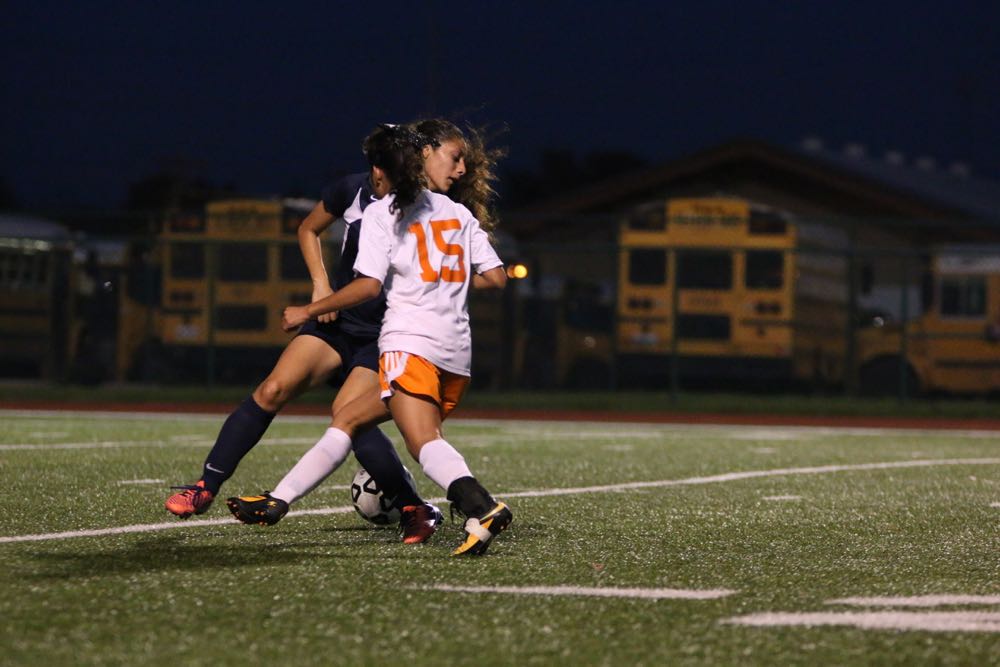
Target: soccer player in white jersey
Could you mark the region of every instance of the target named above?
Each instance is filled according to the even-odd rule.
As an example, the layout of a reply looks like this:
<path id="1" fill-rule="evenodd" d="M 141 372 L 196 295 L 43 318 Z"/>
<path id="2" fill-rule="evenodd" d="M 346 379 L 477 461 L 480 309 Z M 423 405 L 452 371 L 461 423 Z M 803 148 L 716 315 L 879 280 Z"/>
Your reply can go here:
<path id="1" fill-rule="evenodd" d="M 423 188 L 413 197 L 413 182 L 445 189 L 466 170 L 460 145 L 438 162 L 429 158 L 446 146 L 434 140 L 434 127 L 420 124 L 421 149 L 406 171 L 389 175 L 395 189 L 393 194 L 365 210 L 355 269 L 356 279 L 333 295 L 303 307 L 286 308 L 284 327 L 290 330 L 324 314 L 363 303 L 385 288 L 387 309 L 379 340 L 381 400 L 374 396 L 360 396 L 336 413 L 327 435 L 348 442 L 357 431 L 392 414 L 410 452 L 430 478 L 448 492 L 448 497 L 466 517 L 466 537 L 453 554 L 484 554 L 494 537 L 509 526 L 513 516 L 506 504 L 496 501 L 471 473 L 462 455 L 442 437 L 441 425 L 468 387 L 471 363 L 471 338 L 467 305 L 469 286 L 501 288 L 507 283 L 504 269 L 478 219 L 464 206 Z M 299 469 L 309 453 L 292 469 L 314 486 L 335 468 L 312 465 L 310 470 Z"/>

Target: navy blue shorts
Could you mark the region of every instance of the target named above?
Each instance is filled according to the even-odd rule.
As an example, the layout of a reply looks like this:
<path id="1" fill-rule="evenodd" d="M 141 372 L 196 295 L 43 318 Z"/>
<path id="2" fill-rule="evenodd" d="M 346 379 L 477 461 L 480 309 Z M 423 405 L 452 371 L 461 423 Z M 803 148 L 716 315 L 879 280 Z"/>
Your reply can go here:
<path id="1" fill-rule="evenodd" d="M 343 364 L 338 373 L 330 379 L 330 384 L 340 384 L 355 367 L 367 368 L 377 373 L 379 356 L 378 339 L 366 336 L 362 337 L 350 335 L 342 331 L 337 321 L 326 323 L 321 323 L 315 320 L 310 320 L 299 329 L 298 335 L 310 335 L 319 338 L 336 350 L 341 357 Z"/>

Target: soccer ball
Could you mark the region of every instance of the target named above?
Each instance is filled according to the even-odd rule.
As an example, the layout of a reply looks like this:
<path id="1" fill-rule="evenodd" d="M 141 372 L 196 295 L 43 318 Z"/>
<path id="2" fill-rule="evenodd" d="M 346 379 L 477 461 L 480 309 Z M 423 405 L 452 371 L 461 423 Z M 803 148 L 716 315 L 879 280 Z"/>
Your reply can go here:
<path id="1" fill-rule="evenodd" d="M 350 488 L 351 498 L 356 512 L 365 520 L 378 526 L 396 525 L 399 521 L 400 515 L 398 510 L 392 506 L 393 498 L 385 497 L 382 490 L 375 481 L 364 468 L 360 468 L 355 475 Z M 413 478 L 409 470 L 404 467 L 404 473 L 412 484 Z"/>

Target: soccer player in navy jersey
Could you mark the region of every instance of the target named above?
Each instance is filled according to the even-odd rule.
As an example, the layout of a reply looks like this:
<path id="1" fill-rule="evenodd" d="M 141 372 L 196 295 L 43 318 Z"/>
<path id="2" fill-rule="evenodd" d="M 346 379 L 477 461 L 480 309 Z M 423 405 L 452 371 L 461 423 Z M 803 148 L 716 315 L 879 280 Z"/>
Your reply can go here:
<path id="1" fill-rule="evenodd" d="M 275 415 L 290 401 L 314 386 L 345 377 L 331 408 L 333 412 L 360 395 L 378 390 L 378 337 L 385 308 L 384 294 L 371 302 L 319 318 L 302 327 L 283 352 L 270 374 L 226 419 L 204 463 L 201 477 L 195 484 L 172 488 L 180 491 L 166 499 L 166 509 L 182 519 L 208 511 L 224 482 L 232 475 L 243 457 L 259 442 Z M 312 301 L 326 297 L 352 280 L 363 209 L 389 192 L 381 162 L 394 154 L 390 146 L 401 139 L 397 126 L 380 126 L 363 143 L 370 166 L 369 172 L 347 176 L 325 188 L 321 201 L 302 222 L 298 231 L 299 244 L 313 283 Z M 324 436 L 307 454 L 323 465 L 342 462 L 353 448 L 356 458 L 400 510 L 407 509 L 401 522 L 405 541 L 412 543 L 428 540 L 442 519 L 438 508 L 424 502 L 406 473 L 390 440 L 376 426 L 358 435 L 347 447 Z M 341 216 L 346 224 L 341 257 L 332 287 L 323 261 L 320 234 Z M 410 521 L 414 508 L 419 508 L 422 521 Z M 312 489 L 294 489 L 297 498 Z"/>

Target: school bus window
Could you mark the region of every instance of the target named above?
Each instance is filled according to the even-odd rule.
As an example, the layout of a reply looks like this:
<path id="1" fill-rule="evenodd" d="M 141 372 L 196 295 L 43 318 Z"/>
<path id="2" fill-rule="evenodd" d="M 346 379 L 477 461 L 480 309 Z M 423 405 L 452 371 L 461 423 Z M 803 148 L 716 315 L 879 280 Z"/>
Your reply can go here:
<path id="1" fill-rule="evenodd" d="M 760 235 L 784 235 L 787 230 L 787 223 L 778 213 L 767 211 L 757 211 L 751 210 L 749 221 L 749 233 Z"/>
<path id="2" fill-rule="evenodd" d="M 630 214 L 628 218 L 628 227 L 633 230 L 642 231 L 665 231 L 667 224 L 666 212 L 664 202 L 656 202 L 637 207 Z"/>
<path id="3" fill-rule="evenodd" d="M 220 330 L 264 330 L 267 326 L 267 305 L 258 306 L 217 306 L 216 311 L 216 324 Z"/>
<path id="4" fill-rule="evenodd" d="M 732 289 L 732 255 L 727 251 L 688 251 L 679 254 L 678 287 L 693 289 Z"/>
<path id="5" fill-rule="evenodd" d="M 218 246 L 219 258 L 219 278 L 224 281 L 243 282 L 267 281 L 268 276 L 267 267 L 267 246 L 260 243 L 238 243 Z"/>
<path id="6" fill-rule="evenodd" d="M 280 270 L 279 274 L 282 280 L 310 280 L 308 268 L 303 260 L 299 246 L 296 244 L 282 243 L 280 251 Z"/>
<path id="7" fill-rule="evenodd" d="M 205 261 L 203 245 L 198 243 L 173 243 L 170 249 L 170 273 L 173 278 L 186 279 L 200 279 L 205 277 Z"/>
<path id="8" fill-rule="evenodd" d="M 941 315 L 966 317 L 975 316 L 984 316 L 986 311 L 985 304 L 986 285 L 984 277 L 966 277 L 968 278 L 944 279 L 941 284 Z"/>
<path id="9" fill-rule="evenodd" d="M 774 251 L 747 251 L 746 256 L 746 266 L 745 287 L 753 289 L 777 289 L 783 287 L 784 277 L 783 273 L 784 263 L 783 253 Z"/>
<path id="10" fill-rule="evenodd" d="M 659 249 L 634 249 L 629 252 L 629 271 L 628 276 L 630 283 L 638 285 L 661 285 L 666 283 L 666 253 Z"/>

